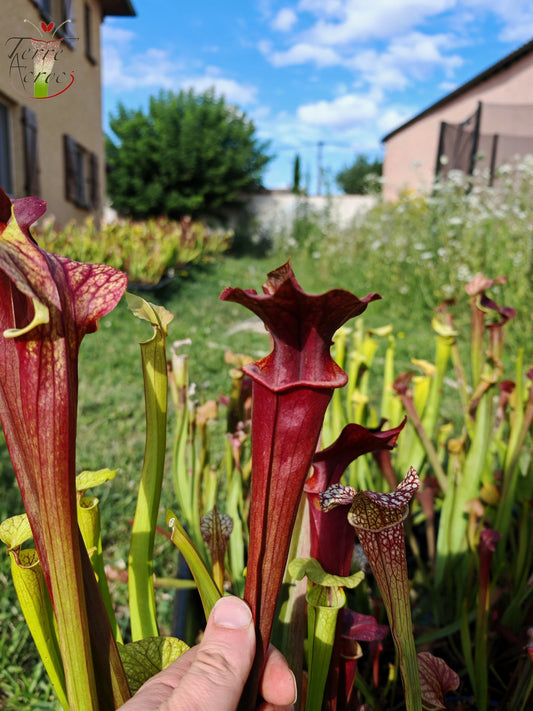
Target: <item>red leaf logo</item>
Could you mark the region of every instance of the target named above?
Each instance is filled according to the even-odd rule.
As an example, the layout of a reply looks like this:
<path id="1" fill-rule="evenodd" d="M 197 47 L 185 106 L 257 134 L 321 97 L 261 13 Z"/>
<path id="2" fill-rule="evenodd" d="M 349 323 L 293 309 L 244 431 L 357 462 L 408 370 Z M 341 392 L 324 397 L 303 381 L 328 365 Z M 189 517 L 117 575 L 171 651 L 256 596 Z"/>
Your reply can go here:
<path id="1" fill-rule="evenodd" d="M 54 23 L 52 22 L 48 25 L 47 26 L 45 22 L 41 22 L 41 29 L 45 32 L 49 32 L 53 29 Z"/>

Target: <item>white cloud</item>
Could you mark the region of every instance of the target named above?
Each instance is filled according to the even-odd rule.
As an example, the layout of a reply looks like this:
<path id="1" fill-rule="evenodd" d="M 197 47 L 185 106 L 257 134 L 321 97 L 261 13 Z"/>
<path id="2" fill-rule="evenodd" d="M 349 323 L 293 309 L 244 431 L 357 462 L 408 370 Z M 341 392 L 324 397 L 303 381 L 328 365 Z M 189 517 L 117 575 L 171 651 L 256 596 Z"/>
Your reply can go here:
<path id="1" fill-rule="evenodd" d="M 185 88 L 192 87 L 199 92 L 202 92 L 214 86 L 217 95 L 224 95 L 228 102 L 246 106 L 256 102 L 257 88 L 253 86 L 245 84 L 241 84 L 233 79 L 221 77 L 213 73 L 198 77 L 180 79 L 180 87 Z"/>
<path id="2" fill-rule="evenodd" d="M 103 82 L 106 87 L 118 90 L 133 90 L 141 88 L 156 88 L 171 89 L 176 87 L 176 76 L 179 71 L 175 59 L 163 50 L 152 48 L 138 54 L 125 54 L 118 46 L 104 46 L 103 59 Z"/>
<path id="3" fill-rule="evenodd" d="M 369 95 L 347 94 L 330 101 L 321 101 L 300 106 L 297 111 L 298 117 L 301 121 L 307 124 L 335 129 L 344 129 L 352 127 L 356 124 L 375 119 L 378 114 L 378 99 Z"/>
<path id="4" fill-rule="evenodd" d="M 380 111 L 377 125 L 381 134 L 385 135 L 398 127 L 414 116 L 418 110 L 411 107 L 399 106 L 390 106 Z"/>
<path id="5" fill-rule="evenodd" d="M 313 13 L 330 16 L 339 16 L 343 14 L 345 9 L 346 4 L 345 0 L 300 0 L 299 4 L 299 8 Z"/>
<path id="6" fill-rule="evenodd" d="M 453 23 L 459 13 L 466 24 L 453 28 L 460 34 L 467 35 L 479 28 L 483 14 L 492 15 L 501 25 L 499 40 L 506 42 L 526 42 L 533 36 L 533 5 L 530 0 L 437 0 L 373 0 L 365 3 L 360 0 L 299 0 L 298 12 L 311 14 L 313 21 L 309 30 L 302 40 L 335 47 L 356 42 L 390 38 L 410 31 L 431 20 L 437 21 L 437 16 L 450 11 L 454 13 L 447 16 L 446 21 Z"/>
<path id="7" fill-rule="evenodd" d="M 431 36 L 415 32 L 394 39 L 383 52 L 379 52 L 374 49 L 368 49 L 357 54 L 349 61 L 349 65 L 358 72 L 358 80 L 373 86 L 397 90 L 404 89 L 415 80 L 421 81 L 425 80 L 437 70 L 443 71 L 447 77 L 453 77 L 454 71 L 462 65 L 462 60 L 458 54 L 447 55 L 444 50 L 448 49 L 453 44 L 450 38 L 443 34 Z"/>
<path id="8" fill-rule="evenodd" d="M 463 61 L 459 55 L 445 55 L 444 51 L 451 49 L 454 43 L 451 37 L 445 34 L 429 35 L 415 31 L 396 38 L 390 43 L 387 53 L 391 62 L 400 64 L 411 71 L 418 80 L 426 77 L 429 69 L 436 67 L 443 68 L 447 75 L 452 75 L 455 69 L 461 66 Z"/>
<path id="9" fill-rule="evenodd" d="M 282 111 L 273 116 L 269 116 L 267 121 L 262 122 L 258 121 L 258 132 L 261 137 L 271 139 L 275 142 L 277 146 L 284 150 L 289 148 L 296 150 L 303 145 L 307 143 L 316 143 L 319 136 L 315 127 L 303 125 L 296 116 L 286 111 Z"/>
<path id="10" fill-rule="evenodd" d="M 376 150 L 377 139 L 403 123 L 414 115 L 417 109 L 412 106 L 388 104 L 386 94 L 378 91 L 373 91 L 368 94 L 356 93 L 348 94 L 329 101 L 322 101 L 301 105 L 294 114 L 280 112 L 277 116 L 269 117 L 267 122 L 257 122 L 261 137 L 272 139 L 274 149 L 282 156 L 300 151 L 303 155 L 316 152 L 317 143 L 322 141 L 327 148 L 328 156 L 339 165 L 348 161 L 348 157 L 360 152 L 367 153 Z"/>
<path id="11" fill-rule="evenodd" d="M 271 113 L 271 107 L 264 105 L 256 106 L 250 109 L 247 113 L 250 118 L 256 123 L 265 120 L 270 117 Z"/>
<path id="12" fill-rule="evenodd" d="M 136 37 L 136 33 L 130 30 L 114 26 L 108 22 L 104 22 L 101 29 L 101 36 L 102 40 L 105 45 L 114 45 L 128 43 L 132 41 Z"/>
<path id="13" fill-rule="evenodd" d="M 222 71 L 216 66 L 205 67 L 202 72 L 195 75 L 190 74 L 190 66 L 176 59 L 175 54 L 165 49 L 150 48 L 140 53 L 132 52 L 131 45 L 136 36 L 133 32 L 117 29 L 110 25 L 104 37 L 103 48 L 103 83 L 107 88 L 117 91 L 133 91 L 142 88 L 151 89 L 155 92 L 160 89 L 175 90 L 192 87 L 200 92 L 214 87 L 217 94 L 224 95 L 228 102 L 246 106 L 257 102 L 257 88 L 251 84 L 241 83 L 232 78 L 223 76 Z"/>
<path id="14" fill-rule="evenodd" d="M 271 25 L 273 29 L 282 32 L 289 32 L 296 23 L 298 18 L 296 12 L 290 8 L 282 8 L 273 19 Z"/>
<path id="15" fill-rule="evenodd" d="M 180 68 L 174 57 L 170 57 L 167 51 L 156 48 L 150 48 L 142 52 L 136 53 L 132 52 L 132 45 L 137 36 L 135 32 L 116 27 L 112 24 L 104 23 L 102 30 L 102 73 L 104 86 L 114 89 L 132 90 L 140 88 L 156 87 L 170 89 L 175 85 L 175 75 Z"/>
<path id="16" fill-rule="evenodd" d="M 261 53 L 265 56 L 268 56 L 272 51 L 272 42 L 268 40 L 264 39 L 262 40 L 261 40 L 257 43 L 257 47 Z"/>
<path id="17" fill-rule="evenodd" d="M 498 18 L 502 26 L 499 37 L 500 40 L 506 42 L 525 42 L 530 40 L 533 35 L 533 6 L 530 0 L 509 0 L 505 1 L 497 0 L 463 0 L 464 4 L 476 11 L 474 20 L 479 21 L 482 12 L 493 14 Z"/>
<path id="18" fill-rule="evenodd" d="M 500 40 L 508 42 L 517 42 L 524 43 L 533 37 L 533 17 L 524 18 L 524 21 L 513 22 L 504 27 L 500 35 Z"/>
<path id="19" fill-rule="evenodd" d="M 375 87 L 398 90 L 404 89 L 408 85 L 409 81 L 408 75 L 401 66 L 390 60 L 393 58 L 385 53 L 379 53 L 373 49 L 369 49 L 356 54 L 349 62 L 351 68 L 356 71 L 356 84 L 368 84 Z"/>
<path id="20" fill-rule="evenodd" d="M 355 73 L 355 83 L 397 90 L 405 89 L 416 80 L 427 80 L 434 72 L 445 73 L 446 79 L 453 80 L 455 71 L 463 62 L 456 50 L 458 42 L 457 36 L 443 31 L 432 34 L 415 29 L 417 23 L 423 23 L 453 6 L 459 0 L 406 0 L 400 3 L 396 0 L 374 0 L 363 5 L 357 0 L 300 0 L 297 10 L 303 15 L 310 12 L 315 19 L 309 30 L 297 34 L 291 46 L 282 49 L 275 46 L 271 40 L 263 40 L 257 46 L 274 68 L 310 64 L 318 68 L 341 67 Z M 385 40 L 385 44 L 381 43 L 370 46 L 367 42 L 377 38 Z M 472 2 L 484 0 L 466 0 Z M 280 17 L 283 10 L 275 17 Z"/>
<path id="21" fill-rule="evenodd" d="M 395 37 L 382 51 L 375 48 L 361 48 L 356 51 L 346 47 L 338 51 L 334 48 L 300 41 L 284 51 L 274 51 L 271 41 L 261 41 L 257 46 L 271 64 L 276 67 L 284 67 L 296 65 L 313 64 L 318 68 L 333 67 L 343 67 L 355 73 L 354 78 L 356 85 L 363 84 L 375 87 L 399 90 L 404 89 L 415 80 L 426 80 L 435 70 L 443 71 L 448 79 L 453 78 L 455 70 L 462 65 L 462 59 L 458 54 L 449 52 L 456 46 L 451 36 L 443 33 L 432 35 L 415 31 Z"/>
<path id="22" fill-rule="evenodd" d="M 332 49 L 306 43 L 295 44 L 288 51 L 271 52 L 271 47 L 260 42 L 267 51 L 265 53 L 268 60 L 276 67 L 282 67 L 303 64 L 310 62 L 319 67 L 335 66 L 343 63 L 341 57 Z"/>
<path id="23" fill-rule="evenodd" d="M 438 86 L 439 90 L 443 92 L 443 94 L 447 94 L 450 93 L 455 90 L 458 86 L 457 82 L 449 81 L 442 81 Z"/>
<path id="24" fill-rule="evenodd" d="M 262 18 L 266 19 L 272 16 L 272 0 L 257 0 L 257 8 Z"/>
<path id="25" fill-rule="evenodd" d="M 311 11 L 318 18 L 307 34 L 307 40 L 328 46 L 332 45 L 336 46 L 375 39 L 385 39 L 406 32 L 420 24 L 425 20 L 449 9 L 455 5 L 456 0 L 396 0 L 375 0 L 363 3 L 358 0 L 347 0 L 343 2 L 327 2 L 323 4 L 318 0 L 301 0 L 299 9 Z"/>

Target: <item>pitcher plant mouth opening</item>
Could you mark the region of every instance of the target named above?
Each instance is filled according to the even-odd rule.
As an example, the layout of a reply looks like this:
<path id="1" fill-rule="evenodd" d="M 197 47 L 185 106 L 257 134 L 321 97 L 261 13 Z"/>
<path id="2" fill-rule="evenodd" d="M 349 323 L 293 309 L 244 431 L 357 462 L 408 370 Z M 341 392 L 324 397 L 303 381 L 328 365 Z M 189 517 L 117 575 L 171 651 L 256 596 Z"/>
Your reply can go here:
<path id="1" fill-rule="evenodd" d="M 406 422 L 405 418 L 398 427 L 384 431 L 373 431 L 358 424 L 347 424 L 338 438 L 332 445 L 314 455 L 312 462 L 312 471 L 303 488 L 309 501 L 311 543 L 310 555 L 320 562 L 326 572 L 344 576 L 349 575 L 355 541 L 352 528 L 346 518 L 351 502 L 325 512 L 320 507 L 320 493 L 332 486 L 340 483 L 341 478 L 350 463 L 364 454 L 390 450 L 395 447 L 398 437 Z"/>
<path id="2" fill-rule="evenodd" d="M 412 629 L 408 575 L 403 523 L 409 512 L 409 502 L 420 486 L 421 482 L 415 469 L 411 467 L 404 479 L 392 493 L 381 493 L 370 491 L 357 492 L 351 487 L 344 487 L 339 484 L 331 487 L 319 496 L 324 511 L 352 501 L 347 520 L 354 527 L 379 588 L 387 614 L 399 661 L 406 697 L 407 711 L 421 711 L 421 693 L 415 646 Z"/>

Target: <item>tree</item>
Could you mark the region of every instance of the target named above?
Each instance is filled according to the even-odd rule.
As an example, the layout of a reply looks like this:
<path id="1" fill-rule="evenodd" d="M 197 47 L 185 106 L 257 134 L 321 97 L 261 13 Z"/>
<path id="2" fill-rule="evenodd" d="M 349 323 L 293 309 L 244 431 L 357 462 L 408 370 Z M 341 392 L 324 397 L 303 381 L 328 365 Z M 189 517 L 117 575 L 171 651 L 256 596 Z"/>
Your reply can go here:
<path id="1" fill-rule="evenodd" d="M 301 178 L 300 173 L 300 155 L 297 153 L 294 159 L 293 170 L 293 181 L 292 192 L 296 194 L 301 194 L 300 182 Z"/>
<path id="2" fill-rule="evenodd" d="M 255 135 L 255 126 L 238 107 L 227 103 L 223 97 L 217 97 L 212 89 L 196 95 L 192 89 L 178 93 L 160 92 L 157 97 L 151 97 L 147 116 L 140 110 L 129 110 L 119 103 L 116 116 L 110 116 L 110 126 L 117 139 L 106 136 L 106 151 L 108 168 L 107 188 L 114 207 L 122 214 L 136 218 L 165 214 L 173 218 L 189 215 L 216 214 L 221 208 L 238 202 L 240 195 L 258 189 L 264 168 L 272 157 L 267 152 L 270 144 L 258 140 Z"/>
<path id="3" fill-rule="evenodd" d="M 359 154 L 352 165 L 346 167 L 337 174 L 336 181 L 339 187 L 347 194 L 367 194 L 375 191 L 375 181 L 373 185 L 372 176 L 378 177 L 382 175 L 382 161 L 376 158 L 371 162 L 365 154 Z"/>

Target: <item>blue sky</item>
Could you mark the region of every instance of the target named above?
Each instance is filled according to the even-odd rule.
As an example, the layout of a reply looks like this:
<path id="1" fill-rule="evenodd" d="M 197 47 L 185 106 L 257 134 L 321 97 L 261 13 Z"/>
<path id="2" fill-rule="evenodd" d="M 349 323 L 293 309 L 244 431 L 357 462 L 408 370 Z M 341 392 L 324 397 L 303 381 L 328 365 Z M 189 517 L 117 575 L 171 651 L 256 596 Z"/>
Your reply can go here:
<path id="1" fill-rule="evenodd" d="M 300 153 L 304 181 L 312 194 L 317 188 L 318 142 L 322 142 L 322 164 L 333 190 L 335 174 L 359 153 L 380 156 L 382 136 L 533 37 L 533 2 L 529 0 L 191 0 L 132 0 L 138 16 L 134 18 L 106 18 L 103 26 L 104 126 L 120 101 L 129 108 L 147 107 L 148 97 L 162 89 L 194 88 L 200 92 L 213 85 L 229 102 L 237 104 L 256 125 L 259 138 L 271 141 L 271 152 L 277 155 L 265 172 L 264 183 L 267 188 L 287 187 L 291 184 L 294 155 Z"/>

